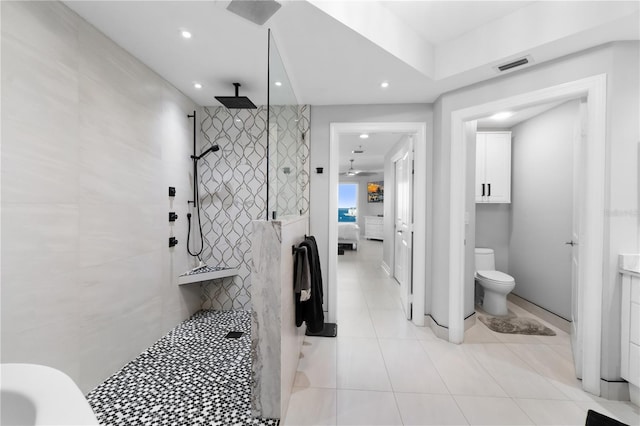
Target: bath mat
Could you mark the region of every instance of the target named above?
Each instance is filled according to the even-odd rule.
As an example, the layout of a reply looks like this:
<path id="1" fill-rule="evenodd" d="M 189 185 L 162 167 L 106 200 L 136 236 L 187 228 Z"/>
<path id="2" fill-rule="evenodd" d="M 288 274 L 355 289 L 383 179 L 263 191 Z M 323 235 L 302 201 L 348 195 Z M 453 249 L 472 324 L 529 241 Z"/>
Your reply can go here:
<path id="1" fill-rule="evenodd" d="M 506 334 L 542 335 L 543 336 L 556 336 L 555 332 L 538 321 L 532 318 L 520 317 L 496 317 L 480 315 L 477 318 L 493 331 Z"/>
<path id="2" fill-rule="evenodd" d="M 337 335 L 337 324 L 333 323 L 326 323 L 325 321 L 324 325 L 324 329 L 319 332 L 315 333 L 311 333 L 308 329 L 305 334 L 307 336 L 330 337 L 336 337 Z"/>

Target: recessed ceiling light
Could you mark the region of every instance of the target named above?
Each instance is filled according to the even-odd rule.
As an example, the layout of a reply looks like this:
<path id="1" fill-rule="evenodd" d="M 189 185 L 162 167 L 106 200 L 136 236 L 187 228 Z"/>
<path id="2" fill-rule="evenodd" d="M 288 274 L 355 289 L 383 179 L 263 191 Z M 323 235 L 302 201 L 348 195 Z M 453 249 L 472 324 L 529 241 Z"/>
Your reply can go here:
<path id="1" fill-rule="evenodd" d="M 500 112 L 495 114 L 490 117 L 490 119 L 499 120 L 504 120 L 514 115 L 514 112 L 506 111 L 502 112 Z"/>
<path id="2" fill-rule="evenodd" d="M 196 82 L 195 84 L 194 82 L 194 88 L 199 89 L 201 89 L 203 87 L 201 83 Z"/>
<path id="3" fill-rule="evenodd" d="M 379 85 L 383 88 L 385 88 L 389 87 L 389 83 L 386 81 L 383 82 Z"/>
<path id="4" fill-rule="evenodd" d="M 282 86 L 282 82 L 278 81 L 277 80 L 274 84 L 279 87 Z"/>
<path id="5" fill-rule="evenodd" d="M 365 133 L 361 133 L 363 134 L 360 134 L 360 138 L 362 139 L 366 139 L 369 138 L 369 135 Z"/>
<path id="6" fill-rule="evenodd" d="M 181 33 L 182 37 L 186 39 L 190 39 L 192 36 L 191 32 L 190 32 L 186 30 L 181 30 Z"/>

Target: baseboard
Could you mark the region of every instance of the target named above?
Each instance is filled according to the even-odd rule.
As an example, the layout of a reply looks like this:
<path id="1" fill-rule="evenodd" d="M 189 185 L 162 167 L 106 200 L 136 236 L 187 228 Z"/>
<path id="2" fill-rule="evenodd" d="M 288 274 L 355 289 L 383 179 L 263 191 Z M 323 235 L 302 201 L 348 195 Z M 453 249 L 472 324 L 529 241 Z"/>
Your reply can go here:
<path id="1" fill-rule="evenodd" d="M 631 403 L 638 407 L 640 406 L 640 389 L 636 386 L 632 384 L 629 384 L 629 391 L 630 399 Z"/>
<path id="2" fill-rule="evenodd" d="M 448 328 L 437 323 L 430 315 L 426 315 L 426 322 L 427 324 L 438 338 L 448 341 Z"/>
<path id="3" fill-rule="evenodd" d="M 543 320 L 549 323 L 563 331 L 569 334 L 571 333 L 571 322 L 523 298 L 512 293 L 507 294 L 508 300 L 518 306 L 534 314 Z"/>
<path id="4" fill-rule="evenodd" d="M 465 332 L 470 328 L 476 324 L 476 320 L 477 316 L 475 310 L 474 313 L 467 317 L 464 321 L 464 328 Z"/>
<path id="5" fill-rule="evenodd" d="M 387 275 L 387 276 L 391 277 L 391 270 L 389 266 L 383 261 L 382 260 L 381 266 L 384 271 Z"/>
<path id="6" fill-rule="evenodd" d="M 629 384 L 625 381 L 608 381 L 601 379 L 600 389 L 601 397 L 608 400 L 623 401 L 630 401 L 630 393 Z"/>
<path id="7" fill-rule="evenodd" d="M 442 340 L 449 341 L 449 331 L 448 327 L 439 324 L 435 321 L 431 315 L 425 315 L 426 319 L 426 325 L 429 326 L 436 336 Z M 472 327 L 476 322 L 476 314 L 475 312 L 470 315 L 464 320 L 464 329 L 465 331 Z"/>

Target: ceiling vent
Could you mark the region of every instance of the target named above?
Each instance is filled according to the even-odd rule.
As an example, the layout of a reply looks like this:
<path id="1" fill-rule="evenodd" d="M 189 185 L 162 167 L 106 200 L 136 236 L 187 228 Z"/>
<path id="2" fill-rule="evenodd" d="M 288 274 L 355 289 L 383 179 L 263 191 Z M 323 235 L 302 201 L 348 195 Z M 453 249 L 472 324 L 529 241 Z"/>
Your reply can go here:
<path id="1" fill-rule="evenodd" d="M 505 63 L 494 66 L 494 69 L 498 72 L 503 72 L 511 70 L 529 64 L 534 63 L 530 55 L 512 60 L 507 63 Z"/>

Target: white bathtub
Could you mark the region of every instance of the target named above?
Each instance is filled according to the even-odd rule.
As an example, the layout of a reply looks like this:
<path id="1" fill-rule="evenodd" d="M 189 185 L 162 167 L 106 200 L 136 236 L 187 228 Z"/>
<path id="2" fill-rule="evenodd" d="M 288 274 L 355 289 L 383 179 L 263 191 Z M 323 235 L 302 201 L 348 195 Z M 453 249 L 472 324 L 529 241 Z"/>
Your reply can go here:
<path id="1" fill-rule="evenodd" d="M 94 426 L 99 424 L 89 404 L 80 390 L 70 377 L 60 371 L 50 367 L 32 364 L 0 364 L 0 395 L 1 417 L 0 425 L 4 426 L 15 425 L 80 425 Z"/>

